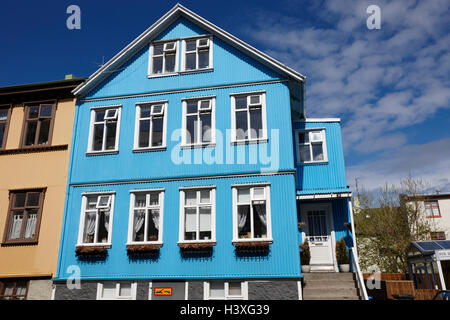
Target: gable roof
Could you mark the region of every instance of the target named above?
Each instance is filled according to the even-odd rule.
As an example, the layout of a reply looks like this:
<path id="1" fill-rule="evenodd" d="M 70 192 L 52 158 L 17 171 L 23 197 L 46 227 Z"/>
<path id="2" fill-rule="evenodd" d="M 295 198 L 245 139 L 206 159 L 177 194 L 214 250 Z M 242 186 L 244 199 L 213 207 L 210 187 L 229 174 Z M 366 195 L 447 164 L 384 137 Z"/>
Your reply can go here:
<path id="1" fill-rule="evenodd" d="M 162 31 L 179 17 L 184 17 L 224 41 L 274 70 L 279 72 L 295 80 L 302 82 L 306 79 L 302 74 L 286 66 L 277 60 L 258 50 L 241 40 L 220 28 L 178 3 L 176 5 L 146 30 L 94 73 L 84 82 L 75 88 L 72 92 L 76 95 L 83 95 L 107 77 L 111 73 L 107 71 L 113 70 L 123 63 Z"/>

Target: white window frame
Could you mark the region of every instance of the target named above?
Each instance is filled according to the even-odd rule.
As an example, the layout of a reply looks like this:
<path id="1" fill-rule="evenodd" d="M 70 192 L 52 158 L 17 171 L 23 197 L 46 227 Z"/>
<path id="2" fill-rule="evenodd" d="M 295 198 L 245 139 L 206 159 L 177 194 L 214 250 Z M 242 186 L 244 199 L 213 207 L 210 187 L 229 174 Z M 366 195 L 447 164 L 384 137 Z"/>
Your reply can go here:
<path id="1" fill-rule="evenodd" d="M 216 243 L 216 186 L 198 186 L 196 187 L 184 187 L 179 189 L 180 193 L 180 201 L 179 222 L 180 220 L 179 229 L 179 244 L 198 243 Z M 199 207 L 209 205 L 205 203 L 200 203 L 200 191 L 207 189 L 211 191 L 210 195 L 211 217 L 211 239 L 184 240 L 185 234 L 185 193 L 187 191 L 196 191 L 197 195 L 196 199 L 197 201 L 195 206 L 186 206 L 189 207 L 196 207 L 196 232 L 199 237 L 200 230 L 200 218 Z"/>
<path id="2" fill-rule="evenodd" d="M 114 190 L 109 192 L 104 192 L 82 193 L 81 210 L 79 228 L 77 246 L 111 246 L 112 232 L 114 209 L 115 194 Z M 86 210 L 87 198 L 93 196 L 97 196 L 97 206 L 98 206 L 99 196 L 105 196 L 109 194 L 110 198 L 109 223 L 108 238 L 107 242 L 101 242 L 85 243 L 83 242 L 84 226 L 85 222 Z M 98 232 L 99 220 L 97 216 L 96 220 L 96 224 L 95 229 L 94 238 L 95 240 L 95 234 Z M 99 210 L 103 209 L 97 207 L 95 210 L 97 210 L 96 214 L 99 215 Z M 93 211 L 94 209 L 88 210 Z"/>
<path id="3" fill-rule="evenodd" d="M 272 233 L 271 209 L 270 184 L 245 184 L 241 185 L 232 185 L 233 209 L 233 243 L 250 242 L 255 242 L 259 241 L 264 242 L 273 242 Z M 250 203 L 245 203 L 250 205 L 250 219 L 251 233 L 254 233 L 253 229 L 254 227 L 253 216 L 253 212 L 252 201 L 258 201 L 265 200 L 266 204 L 267 234 L 265 238 L 239 238 L 238 225 L 238 189 L 245 189 L 250 188 Z M 261 188 L 262 186 L 265 190 L 264 199 L 260 198 L 254 199 L 254 188 Z"/>
<path id="4" fill-rule="evenodd" d="M 325 128 L 307 128 L 309 129 L 295 130 L 295 139 L 297 159 L 297 164 L 323 163 L 327 163 L 328 161 L 327 151 L 326 136 L 326 132 Z M 320 141 L 312 141 L 311 138 L 311 132 L 317 132 L 320 131 L 321 135 L 321 139 L 323 151 L 323 155 L 324 159 L 322 160 L 318 160 L 314 161 L 313 159 L 312 144 L 314 144 L 314 142 L 318 142 Z M 309 149 L 311 158 L 311 161 L 301 161 L 300 158 L 300 144 L 298 135 L 300 132 L 307 133 L 309 136 L 309 142 L 307 143 L 302 143 L 302 147 L 304 145 L 309 145 Z"/>
<path id="5" fill-rule="evenodd" d="M 174 75 L 179 73 L 179 39 L 173 39 L 171 40 L 155 41 L 150 44 L 149 54 L 148 71 L 148 77 L 154 77 L 167 76 Z M 170 42 L 174 42 L 176 43 L 175 52 L 175 64 L 174 71 L 172 72 L 165 72 L 165 45 L 168 43 L 172 43 Z M 157 45 L 163 45 L 163 54 L 157 56 L 163 56 L 163 72 L 161 73 L 153 73 L 153 68 L 154 46 Z"/>
<path id="6" fill-rule="evenodd" d="M 129 219 L 128 236 L 127 245 L 142 244 L 162 244 L 163 234 L 163 227 L 164 205 L 164 197 L 165 189 L 148 189 L 144 190 L 134 190 L 130 191 L 130 202 Z M 138 209 L 146 210 L 146 217 L 144 221 L 144 239 L 147 239 L 147 228 L 146 219 L 149 218 L 148 211 L 150 209 L 159 209 L 159 223 L 158 240 L 154 241 L 133 241 L 134 225 L 133 226 L 134 218 L 135 202 L 135 198 L 136 194 L 146 194 L 146 206 Z M 159 194 L 159 205 L 149 205 L 150 193 L 156 193 L 157 191 Z"/>
<path id="7" fill-rule="evenodd" d="M 257 142 L 263 142 L 268 140 L 267 126 L 266 107 L 266 91 L 252 91 L 250 92 L 234 93 L 230 94 L 231 102 L 231 142 L 234 143 Z M 246 139 L 237 139 L 236 116 L 236 112 L 247 112 L 247 125 L 248 131 L 250 128 L 250 110 L 253 108 L 250 104 L 250 97 L 255 95 L 260 95 L 260 99 L 262 124 L 262 137 L 258 138 L 253 138 L 249 137 Z M 246 109 L 236 109 L 236 96 L 247 96 L 247 105 Z"/>
<path id="8" fill-rule="evenodd" d="M 233 281 L 234 280 L 228 281 L 223 280 L 216 279 L 218 280 L 205 281 L 204 284 L 204 300 L 248 300 L 248 281 L 237 281 L 239 280 Z M 213 281 L 220 281 L 224 282 L 224 296 L 223 298 L 211 297 L 210 294 L 210 283 Z M 229 295 L 229 282 L 240 282 L 241 284 L 241 295 L 239 296 Z"/>
<path id="9" fill-rule="evenodd" d="M 104 282 L 101 282 L 97 283 L 97 292 L 96 299 L 99 300 L 136 300 L 137 292 L 137 283 L 135 282 L 131 282 L 131 296 L 121 296 L 119 295 L 120 291 L 120 285 L 125 282 L 128 282 L 126 281 L 104 281 L 107 282 L 115 282 L 116 286 L 116 294 L 115 298 L 103 298 L 102 294 L 103 292 L 103 286 Z"/>
<path id="10" fill-rule="evenodd" d="M 142 102 L 136 103 L 135 126 L 134 142 L 133 151 L 158 150 L 166 148 L 167 125 L 167 121 L 168 101 L 166 100 L 161 100 L 159 101 L 154 101 Z M 151 146 L 152 139 L 153 135 L 153 117 L 155 116 L 160 117 L 160 114 L 153 114 L 153 106 L 158 105 L 163 105 L 162 111 L 163 123 L 162 146 Z M 149 138 L 150 146 L 144 147 L 139 147 L 139 139 L 140 121 L 141 119 L 152 120 L 150 130 L 150 134 Z M 151 113 L 150 117 L 141 118 L 140 115 L 141 111 L 141 107 L 146 107 L 151 105 Z"/>
<path id="11" fill-rule="evenodd" d="M 182 100 L 182 140 L 181 147 L 210 146 L 215 145 L 216 141 L 215 122 L 215 96 L 208 96 L 206 97 L 201 97 L 187 98 Z M 187 103 L 193 101 L 197 101 L 198 106 L 197 115 L 197 120 L 199 120 L 201 112 L 200 109 L 201 101 L 205 100 L 210 100 L 210 108 L 211 118 L 211 142 L 205 142 L 199 141 L 192 143 L 187 143 L 187 115 L 188 117 L 187 108 Z M 197 138 L 200 139 L 202 129 L 200 125 L 197 128 Z M 195 115 L 192 113 L 188 115 Z"/>
<path id="12" fill-rule="evenodd" d="M 204 35 L 200 36 L 187 38 L 183 38 L 182 41 L 182 49 L 181 68 L 181 72 L 197 72 L 202 71 L 209 70 L 213 69 L 213 36 L 211 35 Z M 201 39 L 208 39 L 209 45 L 209 66 L 206 68 L 198 68 L 199 62 L 199 55 L 198 53 L 199 49 L 198 45 Z M 191 69 L 187 70 L 186 67 L 185 62 L 186 54 L 188 53 L 186 50 L 186 42 L 189 41 L 193 41 L 195 40 L 196 42 L 196 50 L 194 51 L 189 51 L 189 53 L 196 52 L 196 69 Z M 201 47 L 200 50 L 202 49 Z"/>
<path id="13" fill-rule="evenodd" d="M 91 110 L 88 142 L 88 147 L 87 154 L 108 153 L 114 153 L 118 152 L 119 141 L 120 131 L 121 113 L 122 105 L 112 105 L 108 106 L 93 107 L 89 110 Z M 94 136 L 94 130 L 95 124 L 99 124 L 103 123 L 105 129 L 106 127 L 106 123 L 111 120 L 115 120 L 117 122 L 116 127 L 115 145 L 114 149 L 107 150 L 105 146 L 106 146 L 106 130 L 104 129 L 103 133 L 102 146 L 102 150 L 93 150 L 93 145 L 92 147 Z M 107 111 L 111 109 L 116 109 L 115 117 L 109 117 L 109 119 L 105 119 L 101 121 L 96 122 L 95 120 L 97 111 L 105 110 L 105 118 Z"/>

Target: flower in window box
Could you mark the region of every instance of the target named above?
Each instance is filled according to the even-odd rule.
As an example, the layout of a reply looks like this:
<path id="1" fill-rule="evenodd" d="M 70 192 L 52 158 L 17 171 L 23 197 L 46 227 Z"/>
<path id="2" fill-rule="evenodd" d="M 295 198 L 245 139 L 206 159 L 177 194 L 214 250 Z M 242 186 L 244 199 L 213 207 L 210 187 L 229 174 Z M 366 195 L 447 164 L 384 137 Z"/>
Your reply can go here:
<path id="1" fill-rule="evenodd" d="M 199 249 L 212 248 L 215 244 L 215 242 L 195 242 L 193 243 L 178 243 L 180 249 Z"/>
<path id="2" fill-rule="evenodd" d="M 301 228 L 306 226 L 306 222 L 302 221 L 300 222 L 298 222 L 298 228 Z"/>
<path id="3" fill-rule="evenodd" d="M 153 252 L 159 250 L 162 245 L 160 244 L 133 244 L 131 245 L 127 245 L 127 249 L 128 253 L 144 253 Z"/>

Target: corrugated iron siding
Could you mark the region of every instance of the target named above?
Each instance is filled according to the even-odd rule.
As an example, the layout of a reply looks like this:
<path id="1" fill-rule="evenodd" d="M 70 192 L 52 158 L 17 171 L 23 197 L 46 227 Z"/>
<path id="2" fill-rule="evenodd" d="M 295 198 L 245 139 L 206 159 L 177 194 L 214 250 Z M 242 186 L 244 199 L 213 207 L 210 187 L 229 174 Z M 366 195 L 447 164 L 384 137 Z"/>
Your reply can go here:
<path id="1" fill-rule="evenodd" d="M 292 134 L 290 118 L 289 91 L 285 83 L 274 83 L 272 84 L 243 86 L 238 88 L 226 88 L 159 95 L 145 98 L 134 98 L 114 99 L 106 101 L 84 102 L 77 109 L 78 117 L 74 152 L 73 173 L 70 179 L 71 184 L 83 183 L 180 177 L 243 173 L 255 173 L 294 170 Z M 187 155 L 191 160 L 191 164 L 176 165 L 172 159 L 172 152 L 178 154 L 181 139 L 178 135 L 171 139 L 172 134 L 182 126 L 182 98 L 197 97 L 209 95 L 216 95 L 216 130 L 220 131 L 224 137 L 220 142 L 218 138 L 216 148 L 185 149 L 181 151 L 183 155 Z M 230 140 L 225 140 L 226 131 L 231 129 L 231 110 L 230 93 L 245 92 L 257 90 L 266 90 L 266 98 L 268 137 L 268 143 L 252 144 L 236 146 L 230 144 Z M 168 100 L 167 121 L 167 150 L 163 151 L 132 153 L 135 131 L 136 103 L 147 101 L 157 101 Z M 90 107 L 122 104 L 119 144 L 119 153 L 111 155 L 86 156 L 89 132 L 90 116 Z M 194 163 L 194 154 L 199 152 L 216 154 L 219 161 L 211 165 L 199 164 Z M 249 156 L 250 150 L 255 151 L 258 155 L 260 148 L 266 148 L 266 154 L 273 159 L 268 163 L 262 163 L 259 155 L 256 162 L 251 162 Z M 240 164 L 237 157 L 238 153 L 245 152 L 245 164 Z M 233 155 L 233 163 L 227 163 L 227 154 Z M 278 134 L 278 142 L 275 136 L 271 135 L 273 128 Z M 219 156 L 222 148 L 223 155 Z"/>
<path id="2" fill-rule="evenodd" d="M 282 78 L 277 73 L 245 55 L 214 36 L 213 41 L 213 64 L 214 70 L 210 72 L 190 73 L 179 75 L 160 77 L 148 78 L 149 44 L 140 49 L 133 57 L 120 67 L 97 87 L 87 94 L 85 98 L 94 98 L 146 93 L 180 89 L 198 88 L 210 86 L 272 80 Z M 208 34 L 208 32 L 197 27 L 183 18 L 173 23 L 167 32 L 158 37 L 158 40 L 166 40 Z M 180 67 L 182 55 L 180 50 L 179 59 Z"/>
<path id="3" fill-rule="evenodd" d="M 328 162 L 319 164 L 296 164 L 297 174 L 297 189 L 302 191 L 302 193 L 315 193 L 320 190 L 339 190 L 343 191 L 347 189 L 344 158 L 342 142 L 341 129 L 339 122 L 296 122 L 292 125 L 294 129 L 325 128 L 327 152 L 328 156 Z M 297 163 L 297 151 L 294 149 L 295 162 Z"/>
<path id="4" fill-rule="evenodd" d="M 84 187 L 71 187 L 70 196 L 61 248 L 63 252 L 58 270 L 58 280 L 65 280 L 72 274 L 66 273 L 68 266 L 75 265 L 80 266 L 82 279 L 116 279 L 131 278 L 154 279 L 159 278 L 174 279 L 195 278 L 296 277 L 300 275 L 299 253 L 297 239 L 296 203 L 294 190 L 295 184 L 293 175 L 274 175 L 268 176 L 165 182 L 132 184 L 119 184 L 106 186 Z M 258 182 L 270 182 L 271 217 L 273 241 L 268 255 L 257 255 L 251 254 L 238 256 L 232 244 L 232 184 L 260 183 Z M 179 187 L 216 185 L 216 243 L 211 256 L 183 257 L 177 245 L 179 237 Z M 126 249 L 128 226 L 130 190 L 165 187 L 163 222 L 163 245 L 157 258 L 132 260 L 127 256 Z M 77 259 L 75 254 L 80 216 L 82 192 L 116 191 L 112 231 L 112 245 L 105 260 L 95 261 L 82 261 Z"/>

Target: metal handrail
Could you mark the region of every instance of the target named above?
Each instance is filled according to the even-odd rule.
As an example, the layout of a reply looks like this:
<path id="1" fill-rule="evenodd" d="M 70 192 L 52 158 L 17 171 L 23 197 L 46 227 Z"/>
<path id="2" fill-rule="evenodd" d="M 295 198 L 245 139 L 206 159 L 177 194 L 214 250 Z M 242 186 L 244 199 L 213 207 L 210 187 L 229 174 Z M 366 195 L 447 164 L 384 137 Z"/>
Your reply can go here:
<path id="1" fill-rule="evenodd" d="M 352 266 L 352 270 L 355 274 L 356 272 L 356 277 L 359 289 L 361 290 L 363 297 L 364 300 L 368 300 L 368 296 L 367 291 L 362 274 L 359 265 L 358 257 L 355 253 L 355 251 L 354 247 L 350 247 L 349 249 L 351 256 Z"/>

